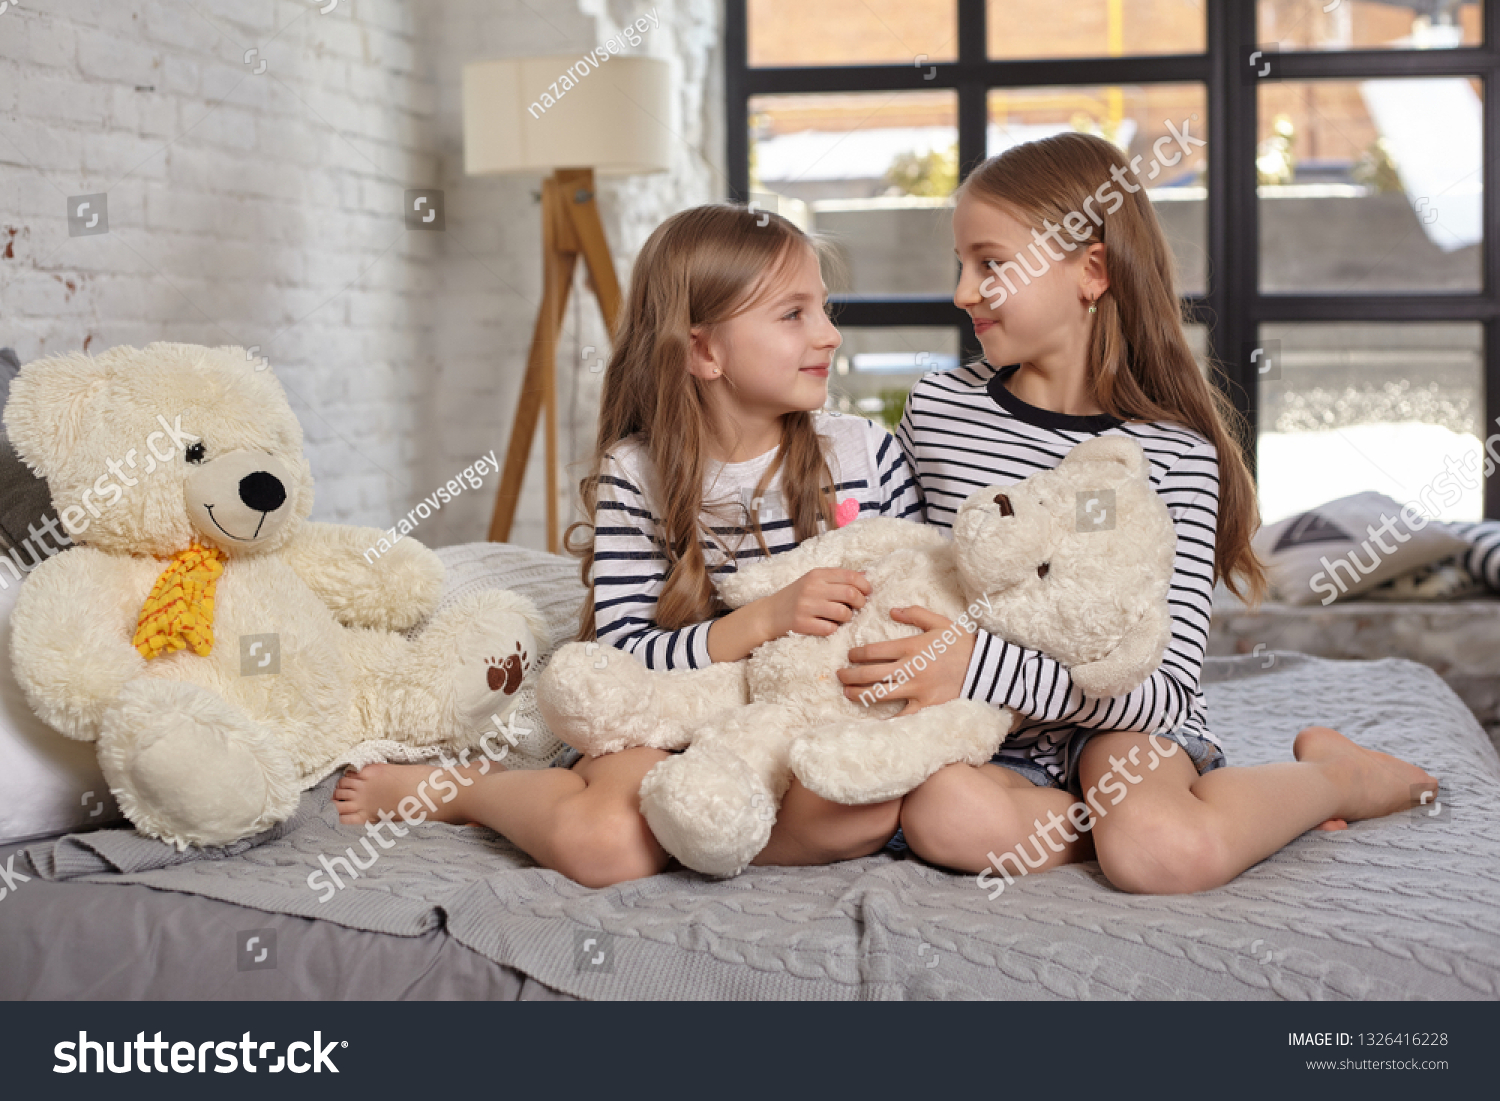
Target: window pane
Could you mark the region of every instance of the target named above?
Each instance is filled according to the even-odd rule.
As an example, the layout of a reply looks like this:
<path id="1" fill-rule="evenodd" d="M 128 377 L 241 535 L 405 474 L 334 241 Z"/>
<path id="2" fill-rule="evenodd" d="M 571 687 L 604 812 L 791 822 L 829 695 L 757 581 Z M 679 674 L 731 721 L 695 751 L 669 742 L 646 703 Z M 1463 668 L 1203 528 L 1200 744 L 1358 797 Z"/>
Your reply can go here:
<path id="1" fill-rule="evenodd" d="M 949 62 L 957 58 L 956 0 L 783 0 L 748 0 L 748 53 L 750 66 L 779 66 L 904 63 Z"/>
<path id="2" fill-rule="evenodd" d="M 1257 153 L 1261 255 L 1260 283 L 1263 291 L 1327 293 L 1477 291 L 1481 286 L 1482 203 L 1481 84 L 1475 78 L 1453 77 L 1354 81 L 1267 82 L 1259 87 L 1259 142 Z"/>
<path id="3" fill-rule="evenodd" d="M 952 293 L 955 280 L 948 199 L 957 182 L 956 96 L 946 92 L 793 95 L 754 97 L 751 101 L 751 197 L 829 239 L 839 261 L 825 274 L 831 292 L 865 294 Z"/>
<path id="4" fill-rule="evenodd" d="M 1064 3 L 1036 3 L 1031 0 L 987 0 L 987 42 L 989 57 L 1000 59 L 1127 56 L 1131 55 L 1201 53 L 1206 49 L 1205 4 L 1202 0 L 1068 0 Z"/>
<path id="5" fill-rule="evenodd" d="M 1165 84 L 1121 87 L 1063 87 L 993 90 L 989 94 L 988 154 L 996 155 L 1013 145 L 1070 130 L 1084 130 L 1110 138 L 1132 158 L 1139 154 L 1142 179 L 1176 261 L 1179 294 L 1206 293 L 1207 146 L 1195 143 L 1208 140 L 1206 98 L 1202 84 Z M 1155 180 L 1148 178 L 1157 160 L 1153 150 L 1158 139 L 1168 139 L 1161 148 L 1162 164 Z M 1180 157 L 1175 165 L 1167 166 L 1165 161 Z M 1173 128 L 1184 136 L 1179 143 Z"/>
<path id="6" fill-rule="evenodd" d="M 1283 51 L 1312 50 L 1440 48 L 1458 46 L 1478 46 L 1482 44 L 1482 8 L 1475 0 L 1433 0 L 1407 5 L 1387 0 L 1343 0 L 1329 11 L 1330 0 L 1259 0 L 1257 8 L 1257 38 L 1260 43 L 1276 43 Z"/>
<path id="7" fill-rule="evenodd" d="M 1209 348 L 1208 331 L 1206 326 L 1196 323 L 1184 323 L 1184 331 L 1190 349 L 1200 370 L 1210 381 L 1214 381 L 1214 375 L 1210 372 L 1208 364 Z"/>
<path id="8" fill-rule="evenodd" d="M 959 339 L 956 327 L 893 327 L 889 328 L 841 327 L 843 343 L 834 357 L 834 371 L 829 380 L 829 408 L 859 413 L 886 425 L 893 431 L 899 420 L 904 397 L 917 380 L 930 371 L 953 369 L 959 363 Z"/>
<path id="9" fill-rule="evenodd" d="M 1262 520 L 1267 524 L 1350 494 L 1375 489 L 1434 518 L 1471 520 L 1482 518 L 1483 433 L 1482 330 L 1478 324 L 1341 323 L 1337 324 L 1269 324 L 1261 327 L 1259 485 Z"/>

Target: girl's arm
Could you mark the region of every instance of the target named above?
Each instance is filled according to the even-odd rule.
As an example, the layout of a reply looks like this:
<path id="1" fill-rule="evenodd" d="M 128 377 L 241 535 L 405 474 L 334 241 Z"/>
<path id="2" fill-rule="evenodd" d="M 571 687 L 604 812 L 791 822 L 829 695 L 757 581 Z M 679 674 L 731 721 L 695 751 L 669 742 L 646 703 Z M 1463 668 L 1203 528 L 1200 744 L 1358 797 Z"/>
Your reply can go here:
<path id="1" fill-rule="evenodd" d="M 921 506 L 919 513 L 908 517 L 928 523 L 926 499 L 919 480 L 915 477 L 915 473 L 919 468 L 916 457 L 915 447 L 911 432 L 911 424 L 913 413 L 912 405 L 915 398 L 915 385 L 906 402 L 906 406 L 895 434 L 902 456 L 912 480 L 913 491 Z"/>
<path id="2" fill-rule="evenodd" d="M 709 630 L 718 620 L 711 619 L 670 631 L 656 626 L 654 612 L 668 572 L 668 563 L 656 539 L 656 520 L 644 495 L 614 455 L 608 455 L 601 470 L 594 522 L 594 609 L 597 640 L 634 654 L 650 669 L 705 668 L 714 662 L 708 643 Z M 741 616 L 736 626 L 743 627 L 753 614 Z"/>
<path id="3" fill-rule="evenodd" d="M 872 424 L 880 437 L 874 447 L 874 462 L 878 477 L 879 515 L 897 519 L 905 519 L 926 524 L 925 502 L 903 445 L 891 433 Z"/>
<path id="4" fill-rule="evenodd" d="M 1157 488 L 1173 518 L 1177 539 L 1174 574 L 1168 596 L 1172 619 L 1172 640 L 1158 670 L 1132 693 L 1105 699 L 1086 697 L 1074 684 L 1066 667 L 1041 652 L 1011 643 L 979 628 L 961 696 L 1010 708 L 1036 720 L 1069 722 L 1086 727 L 1147 733 L 1169 731 L 1182 723 L 1192 711 L 1210 626 L 1218 497 L 1218 470 L 1215 448 L 1204 441 L 1183 455 L 1163 476 Z"/>

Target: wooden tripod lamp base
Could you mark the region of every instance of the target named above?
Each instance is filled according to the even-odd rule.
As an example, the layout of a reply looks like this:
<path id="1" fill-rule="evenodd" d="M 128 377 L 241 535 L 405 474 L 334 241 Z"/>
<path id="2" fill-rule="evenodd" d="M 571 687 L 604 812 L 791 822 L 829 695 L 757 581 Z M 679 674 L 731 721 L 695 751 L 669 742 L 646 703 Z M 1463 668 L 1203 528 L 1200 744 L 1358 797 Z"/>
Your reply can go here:
<path id="1" fill-rule="evenodd" d="M 548 552 L 559 552 L 557 438 L 557 348 L 577 262 L 582 257 L 600 306 L 607 332 L 613 334 L 620 310 L 620 289 L 596 204 L 593 169 L 556 169 L 542 186 L 543 296 L 536 322 L 488 537 L 491 542 L 508 542 L 528 463 L 539 413 L 545 413 L 546 517 Z"/>

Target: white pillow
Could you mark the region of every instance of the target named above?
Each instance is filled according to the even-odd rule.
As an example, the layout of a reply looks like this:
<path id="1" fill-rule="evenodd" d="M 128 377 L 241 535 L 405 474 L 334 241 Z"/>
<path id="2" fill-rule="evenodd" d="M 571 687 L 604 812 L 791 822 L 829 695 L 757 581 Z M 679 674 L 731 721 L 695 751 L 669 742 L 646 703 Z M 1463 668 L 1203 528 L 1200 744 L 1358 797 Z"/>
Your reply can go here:
<path id="1" fill-rule="evenodd" d="M 1327 604 L 1359 594 L 1406 573 L 1469 549 L 1469 544 L 1448 530 L 1442 522 L 1428 520 L 1412 505 L 1403 506 L 1387 496 L 1371 491 L 1344 497 L 1261 529 L 1253 540 L 1253 548 L 1265 564 L 1276 599 L 1291 605 Z"/>
<path id="2" fill-rule="evenodd" d="M 101 825 L 121 817 L 98 764 L 95 745 L 71 740 L 50 728 L 34 715 L 14 675 L 10 658 L 11 636 L 9 618 L 23 583 L 11 579 L 8 570 L 0 569 L 0 635 L 0 844 Z"/>

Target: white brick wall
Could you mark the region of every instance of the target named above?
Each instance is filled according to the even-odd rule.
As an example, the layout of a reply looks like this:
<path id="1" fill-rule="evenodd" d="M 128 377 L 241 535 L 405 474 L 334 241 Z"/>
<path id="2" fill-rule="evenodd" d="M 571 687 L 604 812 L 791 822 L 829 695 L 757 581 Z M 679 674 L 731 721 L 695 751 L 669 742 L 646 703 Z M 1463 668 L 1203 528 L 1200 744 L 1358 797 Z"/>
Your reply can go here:
<path id="1" fill-rule="evenodd" d="M 538 179 L 463 177 L 460 105 L 461 65 L 485 57 L 584 52 L 655 6 L 661 27 L 647 34 L 641 51 L 673 59 L 680 83 L 676 163 L 668 175 L 604 183 L 600 199 L 621 278 L 649 229 L 674 210 L 723 195 L 720 5 L 712 0 L 343 0 L 327 15 L 305 0 L 30 0 L 0 16 L 0 345 L 14 345 L 23 362 L 53 352 L 164 340 L 260 346 L 285 386 L 302 423 L 318 487 L 317 519 L 386 526 L 476 458 L 492 450 L 503 460 L 540 290 Z M 605 346 L 596 305 L 571 306 L 559 358 L 562 460 L 582 460 L 593 444 L 599 377 L 580 365 L 579 348 Z M 466 493 L 420 526 L 418 537 L 433 546 L 484 537 L 499 476 L 491 474 L 483 490 Z M 544 547 L 542 441 L 539 429 L 512 542 Z M 433 186 L 445 190 L 447 234 L 410 233 L 402 226 L 402 191 Z M 65 213 L 68 195 L 108 193 L 109 234 L 70 238 Z M 563 471 L 564 516 L 570 516 L 581 466 Z"/>

